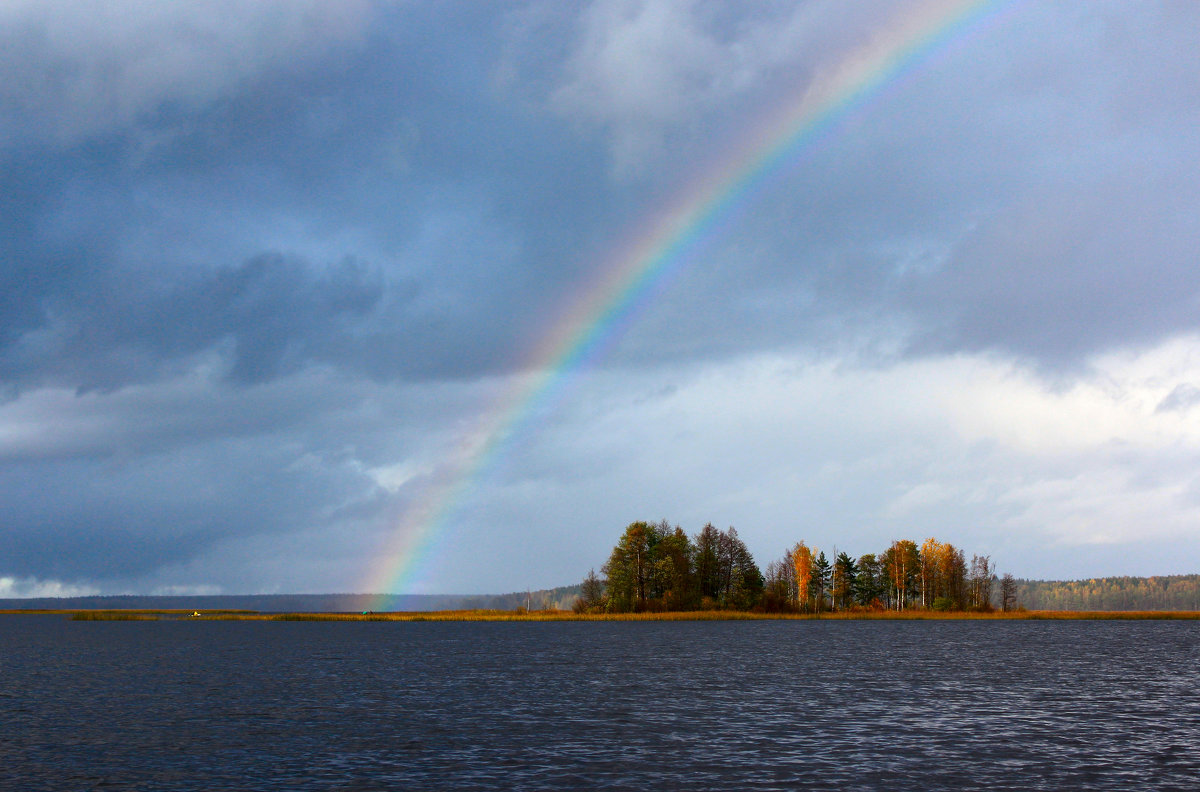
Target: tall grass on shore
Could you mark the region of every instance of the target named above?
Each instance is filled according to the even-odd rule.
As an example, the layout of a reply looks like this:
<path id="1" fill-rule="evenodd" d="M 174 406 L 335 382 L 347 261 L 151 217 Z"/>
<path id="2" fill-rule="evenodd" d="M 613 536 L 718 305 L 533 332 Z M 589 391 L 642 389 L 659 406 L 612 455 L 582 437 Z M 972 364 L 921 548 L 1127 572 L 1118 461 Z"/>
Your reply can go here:
<path id="1" fill-rule="evenodd" d="M 0 616 L 7 615 L 68 615 L 72 621 L 134 621 L 168 619 L 197 618 L 196 611 L 183 609 L 10 609 L 0 609 Z M 252 617 L 259 612 L 250 610 L 215 610 L 204 612 L 203 616 Z"/>
<path id="2" fill-rule="evenodd" d="M 492 621 L 518 622 L 523 621 L 631 621 L 635 622 L 666 621 L 866 620 L 918 621 L 933 620 L 1200 620 L 1200 611 L 1040 611 L 978 612 L 922 610 L 892 611 L 860 610 L 807 614 L 709 610 L 705 611 L 579 614 L 564 610 L 523 611 L 481 610 L 362 613 L 268 613 L 240 610 L 227 610 L 198 612 L 183 610 L 41 610 L 37 611 L 3 610 L 0 615 L 62 614 L 75 621 L 151 621 L 156 620 L 219 621 L 371 621 L 375 622 Z"/>
<path id="3" fill-rule="evenodd" d="M 235 616 L 213 615 L 200 618 L 284 621 L 641 621 L 831 620 L 898 620 L 902 621 L 939 620 L 1187 620 L 1200 620 L 1200 612 L 1165 611 L 1086 612 L 1052 611 L 971 612 L 951 612 L 923 610 L 838 612 L 818 614 L 773 614 L 738 611 L 704 611 L 602 614 L 577 614 L 570 611 L 537 611 L 525 612 L 482 610 L 370 613 L 366 614 L 340 613 L 290 613 Z"/>
<path id="4" fill-rule="evenodd" d="M 157 621 L 161 614 L 155 612 L 137 611 L 78 611 L 71 614 L 71 620 L 76 621 Z"/>

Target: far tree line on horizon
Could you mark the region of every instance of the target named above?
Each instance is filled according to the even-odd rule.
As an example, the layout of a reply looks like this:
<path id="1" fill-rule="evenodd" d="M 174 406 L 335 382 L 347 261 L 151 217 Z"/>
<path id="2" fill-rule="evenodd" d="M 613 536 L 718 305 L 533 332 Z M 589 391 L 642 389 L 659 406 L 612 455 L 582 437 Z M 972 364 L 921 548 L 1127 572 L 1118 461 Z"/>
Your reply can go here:
<path id="1" fill-rule="evenodd" d="M 832 557 L 800 540 L 762 572 L 733 527 L 722 531 L 707 523 L 693 538 L 664 520 L 658 523 L 637 521 L 626 527 L 598 576 L 593 568 L 584 580 L 574 608 L 580 612 L 623 612 L 712 610 L 720 609 L 812 613 L 854 609 L 901 610 L 917 608 L 939 610 L 993 610 L 993 591 L 998 587 L 998 605 L 1006 611 L 1016 607 L 1016 582 L 1009 573 L 998 579 L 989 556 L 972 555 L 969 563 L 963 550 L 931 537 L 919 546 L 911 540 L 896 540 L 881 553 L 853 557 L 842 551 Z"/>

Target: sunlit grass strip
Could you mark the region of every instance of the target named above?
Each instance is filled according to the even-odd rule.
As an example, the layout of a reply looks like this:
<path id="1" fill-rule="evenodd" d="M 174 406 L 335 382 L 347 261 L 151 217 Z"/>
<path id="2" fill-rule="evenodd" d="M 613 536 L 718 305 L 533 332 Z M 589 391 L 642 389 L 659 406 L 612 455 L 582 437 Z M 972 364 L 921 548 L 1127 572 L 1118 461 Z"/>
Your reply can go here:
<path id="1" fill-rule="evenodd" d="M 715 620 L 768 620 L 788 617 L 779 615 L 732 611 L 705 611 L 645 613 L 597 614 L 577 614 L 571 611 L 542 611 L 522 612 L 487 610 L 466 610 L 462 611 L 400 612 L 365 614 L 273 614 L 265 617 L 272 620 L 285 621 L 522 621 L 692 621 Z"/>
<path id="2" fill-rule="evenodd" d="M 160 614 L 155 612 L 133 611 L 78 611 L 71 614 L 71 620 L 76 621 L 154 621 L 160 619 Z"/>
<path id="3" fill-rule="evenodd" d="M 1033 620 L 1069 620 L 1073 619 L 1094 620 L 1200 620 L 1200 611 L 1028 611 L 1022 618 Z"/>
<path id="4" fill-rule="evenodd" d="M 705 611 L 580 614 L 564 610 L 533 611 L 467 610 L 416 612 L 342 613 L 265 613 L 247 610 L 218 610 L 198 612 L 184 609 L 109 609 L 101 610 L 53 609 L 23 610 L 0 610 L 0 615 L 65 615 L 76 621 L 123 621 L 176 620 L 199 621 L 372 621 L 376 622 L 491 621 L 518 622 L 587 621 L 624 621 L 641 622 L 670 621 L 869 620 L 912 621 L 937 620 L 1200 620 L 1200 611 L 1046 611 L 975 612 L 922 610 L 890 611 L 851 610 L 816 614 L 768 613 L 711 610 Z"/>
<path id="5" fill-rule="evenodd" d="M 735 611 L 704 611 L 602 614 L 579 614 L 569 611 L 546 611 L 522 612 L 487 610 L 464 610 L 457 611 L 368 613 L 287 613 L 242 615 L 204 614 L 199 619 L 222 620 L 308 621 L 390 621 L 413 622 L 458 621 L 550 622 L 555 621 L 625 621 L 644 622 L 667 621 L 734 621 L 801 620 L 808 621 L 831 620 L 890 620 L 894 621 L 959 620 L 1200 620 L 1200 611 L 1033 611 L 988 612 L 894 611 L 849 611 L 814 614 L 776 614 Z"/>
<path id="6" fill-rule="evenodd" d="M 72 620 L 89 621 L 153 620 L 159 618 L 197 618 L 192 615 L 197 612 L 191 609 L 0 609 L 0 615 L 68 615 Z M 222 609 L 224 610 L 203 611 L 202 615 L 215 615 L 250 616 L 259 612 L 251 610 Z"/>

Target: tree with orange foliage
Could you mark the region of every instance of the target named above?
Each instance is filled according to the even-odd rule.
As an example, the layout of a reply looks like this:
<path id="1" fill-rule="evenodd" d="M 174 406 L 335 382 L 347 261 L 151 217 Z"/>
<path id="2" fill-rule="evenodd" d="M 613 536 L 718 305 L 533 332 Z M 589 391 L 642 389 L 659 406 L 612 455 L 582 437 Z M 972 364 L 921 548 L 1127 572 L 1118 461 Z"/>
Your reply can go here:
<path id="1" fill-rule="evenodd" d="M 813 571 L 813 553 L 804 542 L 800 540 L 789 553 L 795 574 L 795 578 L 797 593 L 797 606 L 803 611 L 809 602 Z"/>
<path id="2" fill-rule="evenodd" d="M 941 609 L 952 607 L 960 608 L 964 606 L 968 597 L 966 589 L 966 567 L 964 554 L 948 542 L 941 542 L 930 536 L 921 546 L 919 556 L 920 580 L 920 598 L 922 607 L 933 607 Z"/>

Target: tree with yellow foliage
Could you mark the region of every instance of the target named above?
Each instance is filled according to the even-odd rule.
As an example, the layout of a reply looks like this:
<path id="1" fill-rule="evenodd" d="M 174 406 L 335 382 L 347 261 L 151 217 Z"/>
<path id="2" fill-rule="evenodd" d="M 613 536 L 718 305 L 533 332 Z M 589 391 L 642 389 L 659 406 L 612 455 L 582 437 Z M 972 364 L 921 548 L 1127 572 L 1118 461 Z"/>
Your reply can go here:
<path id="1" fill-rule="evenodd" d="M 810 590 L 812 581 L 814 557 L 812 552 L 803 541 L 799 541 L 789 553 L 795 574 L 795 578 L 797 594 L 797 605 L 801 610 L 805 610 L 810 602 L 811 598 Z"/>
<path id="2" fill-rule="evenodd" d="M 914 593 L 919 575 L 920 557 L 917 545 L 912 540 L 896 540 L 880 558 L 889 584 L 889 598 L 893 607 L 903 611 Z"/>
<path id="3" fill-rule="evenodd" d="M 922 608 L 929 607 L 938 595 L 938 575 L 943 544 L 933 537 L 928 537 L 920 547 L 920 599 Z"/>

